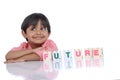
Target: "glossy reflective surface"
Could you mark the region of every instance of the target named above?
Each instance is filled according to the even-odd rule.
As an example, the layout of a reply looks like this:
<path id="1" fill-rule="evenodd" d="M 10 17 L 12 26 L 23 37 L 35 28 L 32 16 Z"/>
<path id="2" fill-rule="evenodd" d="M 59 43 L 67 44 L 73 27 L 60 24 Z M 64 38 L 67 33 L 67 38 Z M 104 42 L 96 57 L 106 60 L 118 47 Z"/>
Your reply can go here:
<path id="1" fill-rule="evenodd" d="M 119 54 L 117 53 L 119 50 L 119 48 L 112 48 L 110 49 L 104 48 L 104 57 L 98 58 L 84 58 L 80 60 L 66 61 L 47 62 L 33 61 L 28 62 L 12 63 L 4 64 L 2 61 L 0 64 L 1 65 L 0 72 L 1 70 L 0 74 L 4 76 L 2 76 L 0 78 L 0 80 L 81 80 L 79 79 L 86 80 L 111 80 L 120 79 L 120 69 L 119 60 L 120 62 Z"/>

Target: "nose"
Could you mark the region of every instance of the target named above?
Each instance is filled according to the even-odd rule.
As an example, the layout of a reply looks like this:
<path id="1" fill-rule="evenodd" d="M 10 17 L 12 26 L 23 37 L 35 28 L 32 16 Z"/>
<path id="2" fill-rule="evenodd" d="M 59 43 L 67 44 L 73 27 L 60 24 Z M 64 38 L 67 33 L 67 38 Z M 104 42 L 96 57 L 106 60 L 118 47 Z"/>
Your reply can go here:
<path id="1" fill-rule="evenodd" d="M 39 30 L 36 31 L 37 34 L 41 34 L 41 31 Z"/>

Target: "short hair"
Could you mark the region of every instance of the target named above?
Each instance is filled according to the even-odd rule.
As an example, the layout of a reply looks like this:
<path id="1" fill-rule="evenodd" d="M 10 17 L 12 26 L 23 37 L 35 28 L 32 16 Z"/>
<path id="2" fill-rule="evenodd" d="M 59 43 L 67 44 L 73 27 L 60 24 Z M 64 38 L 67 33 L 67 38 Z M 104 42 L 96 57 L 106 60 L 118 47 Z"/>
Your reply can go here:
<path id="1" fill-rule="evenodd" d="M 30 26 L 32 26 L 30 25 L 36 26 L 39 20 L 41 20 L 43 27 L 47 28 L 48 32 L 50 33 L 51 32 L 50 25 L 49 21 L 45 15 L 41 13 L 35 13 L 28 15 L 24 20 L 21 26 L 21 28 L 26 34 L 26 29 Z"/>

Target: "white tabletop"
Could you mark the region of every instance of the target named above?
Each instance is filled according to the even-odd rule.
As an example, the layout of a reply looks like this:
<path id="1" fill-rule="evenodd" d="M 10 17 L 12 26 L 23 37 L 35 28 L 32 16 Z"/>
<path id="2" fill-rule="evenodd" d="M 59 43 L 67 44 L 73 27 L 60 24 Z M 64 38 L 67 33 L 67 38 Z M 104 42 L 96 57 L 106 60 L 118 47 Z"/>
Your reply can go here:
<path id="1" fill-rule="evenodd" d="M 72 64 L 65 63 L 51 62 L 47 62 L 33 61 L 27 62 L 13 63 L 5 64 L 2 62 L 0 62 L 1 67 L 0 69 L 0 73 L 1 75 L 0 80 L 81 80 L 111 80 L 120 79 L 120 65 L 119 60 L 120 60 L 118 52 L 119 52 L 119 49 L 117 48 L 110 48 L 112 49 L 103 48 L 104 57 L 103 58 L 95 59 L 89 59 L 87 62 L 87 59 L 84 59 L 79 63 L 72 62 Z"/>

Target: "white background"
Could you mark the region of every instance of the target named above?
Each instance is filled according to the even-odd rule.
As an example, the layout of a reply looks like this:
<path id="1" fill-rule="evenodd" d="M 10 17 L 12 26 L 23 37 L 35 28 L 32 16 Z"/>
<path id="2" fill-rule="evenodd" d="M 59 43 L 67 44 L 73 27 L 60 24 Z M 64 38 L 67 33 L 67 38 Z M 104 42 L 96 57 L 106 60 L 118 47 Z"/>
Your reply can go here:
<path id="1" fill-rule="evenodd" d="M 25 17 L 32 13 L 39 12 L 45 14 L 48 18 L 51 25 L 51 28 L 52 32 L 50 38 L 51 39 L 55 41 L 58 46 L 59 50 L 68 49 L 87 48 L 89 48 L 102 47 L 104 51 L 104 55 L 107 56 L 105 60 L 109 63 L 111 63 L 109 61 L 114 59 L 119 58 L 120 54 L 119 50 L 120 40 L 120 28 L 119 30 L 120 24 L 120 1 L 118 0 L 5 0 L 1 0 L 0 3 L 0 60 L 1 62 L 5 61 L 5 55 L 12 47 L 19 46 L 21 42 L 25 41 L 25 40 L 21 34 L 21 25 Z"/>
<path id="2" fill-rule="evenodd" d="M 18 0 L 2 0 L 4 1 L 0 1 L 0 29 L 0 60 L 4 62 L 4 57 L 5 55 L 12 47 L 19 46 L 21 42 L 25 41 L 25 40 L 21 34 L 21 25 L 25 17 L 32 13 L 39 12 L 45 14 L 48 18 L 50 22 L 52 31 L 50 38 L 51 39 L 55 41 L 58 46 L 60 50 L 67 49 L 85 48 L 100 47 L 111 47 L 116 48 L 114 47 L 119 47 L 120 41 L 119 34 L 120 36 L 120 28 L 119 30 L 120 24 L 120 1 L 118 0 L 87 0 L 82 1 L 80 0 Z"/>

